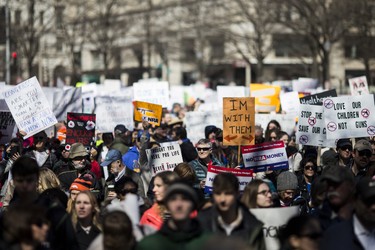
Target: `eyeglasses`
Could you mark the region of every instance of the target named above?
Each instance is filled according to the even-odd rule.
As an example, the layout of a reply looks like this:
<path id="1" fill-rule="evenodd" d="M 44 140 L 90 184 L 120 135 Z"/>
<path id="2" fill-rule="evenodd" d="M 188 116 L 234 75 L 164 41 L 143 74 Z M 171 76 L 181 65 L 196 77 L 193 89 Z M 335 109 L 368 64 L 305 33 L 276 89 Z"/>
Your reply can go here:
<path id="1" fill-rule="evenodd" d="M 347 150 L 352 151 L 352 146 L 343 146 L 339 148 L 342 150 L 345 151 Z"/>
<path id="2" fill-rule="evenodd" d="M 303 168 L 306 170 L 314 170 L 314 166 L 308 165 L 307 165 Z"/>
<path id="3" fill-rule="evenodd" d="M 371 157 L 372 155 L 372 153 L 368 150 L 361 150 L 363 151 L 358 151 L 358 155 L 361 156 Z"/>
<path id="4" fill-rule="evenodd" d="M 73 161 L 81 161 L 85 159 L 87 157 L 83 156 L 78 156 L 74 158 L 73 157 Z"/>
<path id="5" fill-rule="evenodd" d="M 271 193 L 270 190 L 264 190 L 257 193 L 260 194 L 264 196 L 266 196 Z"/>
<path id="6" fill-rule="evenodd" d="M 197 149 L 196 147 L 197 151 L 208 151 L 212 148 L 206 147 L 197 147 Z"/>

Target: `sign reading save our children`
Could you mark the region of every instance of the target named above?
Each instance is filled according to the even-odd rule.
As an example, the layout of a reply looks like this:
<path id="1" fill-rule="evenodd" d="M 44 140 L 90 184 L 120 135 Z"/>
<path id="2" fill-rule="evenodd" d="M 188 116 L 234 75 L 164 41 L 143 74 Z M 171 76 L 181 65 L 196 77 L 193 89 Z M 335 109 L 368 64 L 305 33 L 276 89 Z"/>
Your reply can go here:
<path id="1" fill-rule="evenodd" d="M 242 146 L 242 152 L 245 168 L 251 169 L 255 172 L 261 172 L 271 170 L 288 169 L 288 160 L 283 141 L 278 141 L 274 142 L 268 142 L 260 144 L 248 146 Z"/>
<path id="2" fill-rule="evenodd" d="M 344 96 L 324 99 L 323 104 L 327 139 L 349 138 L 364 137 L 375 136 L 375 114 L 374 95 L 361 95 L 359 96 Z"/>
<path id="3" fill-rule="evenodd" d="M 147 149 L 146 152 L 149 164 L 149 165 L 151 169 L 152 176 L 154 176 L 158 173 L 166 171 L 173 171 L 174 169 L 178 164 L 183 162 L 181 151 L 179 144 L 176 143 L 165 146 L 159 147 L 160 148 Z"/>
<path id="4" fill-rule="evenodd" d="M 2 95 L 5 100 L 20 131 L 24 131 L 26 134 L 25 138 L 29 137 L 52 126 L 57 123 L 56 117 L 54 115 L 46 97 L 40 86 L 40 85 L 36 77 L 32 77 L 10 89 L 3 92 Z"/>

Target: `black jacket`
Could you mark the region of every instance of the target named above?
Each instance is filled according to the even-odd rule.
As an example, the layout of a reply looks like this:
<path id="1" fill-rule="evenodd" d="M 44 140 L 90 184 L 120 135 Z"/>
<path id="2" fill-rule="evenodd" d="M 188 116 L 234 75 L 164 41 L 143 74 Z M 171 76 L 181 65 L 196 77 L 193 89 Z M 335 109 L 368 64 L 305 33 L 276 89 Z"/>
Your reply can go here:
<path id="1" fill-rule="evenodd" d="M 83 230 L 79 224 L 80 223 L 77 223 L 76 228 L 76 237 L 81 250 L 86 250 L 94 240 L 100 233 L 100 230 L 94 225 L 92 225 L 89 234 L 88 234 Z"/>

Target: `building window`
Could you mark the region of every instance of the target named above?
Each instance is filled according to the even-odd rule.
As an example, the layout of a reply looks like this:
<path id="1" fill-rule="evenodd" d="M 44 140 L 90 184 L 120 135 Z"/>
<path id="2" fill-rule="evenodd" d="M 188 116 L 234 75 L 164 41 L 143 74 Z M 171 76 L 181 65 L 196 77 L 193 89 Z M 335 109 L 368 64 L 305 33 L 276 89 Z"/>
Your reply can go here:
<path id="1" fill-rule="evenodd" d="M 181 44 L 182 50 L 182 54 L 183 60 L 189 61 L 193 61 L 196 59 L 195 48 L 195 40 L 192 38 L 186 38 L 182 40 Z"/>
<path id="2" fill-rule="evenodd" d="M 44 11 L 40 11 L 39 14 L 39 22 L 41 26 L 44 25 Z"/>
<path id="3" fill-rule="evenodd" d="M 15 13 L 15 17 L 14 21 L 15 25 L 20 25 L 21 23 L 21 10 L 16 10 Z"/>
<path id="4" fill-rule="evenodd" d="M 274 34 L 273 37 L 273 46 L 275 53 L 276 57 L 307 57 L 311 56 L 310 50 L 306 42 L 306 38 L 302 36 L 294 34 Z"/>
<path id="5" fill-rule="evenodd" d="M 55 9 L 55 21 L 56 29 L 62 29 L 63 23 L 63 16 L 64 6 L 56 6 Z"/>
<path id="6" fill-rule="evenodd" d="M 225 43 L 222 37 L 217 37 L 215 38 L 210 40 L 211 54 L 212 59 L 222 59 L 225 55 Z"/>

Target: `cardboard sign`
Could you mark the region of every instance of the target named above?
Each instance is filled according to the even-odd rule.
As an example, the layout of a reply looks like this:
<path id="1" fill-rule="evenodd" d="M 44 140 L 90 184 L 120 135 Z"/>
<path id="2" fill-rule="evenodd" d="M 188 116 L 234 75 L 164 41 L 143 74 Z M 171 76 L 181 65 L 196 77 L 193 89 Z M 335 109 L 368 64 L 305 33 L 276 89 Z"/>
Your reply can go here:
<path id="1" fill-rule="evenodd" d="M 219 104 L 219 108 L 223 106 L 223 98 L 226 97 L 245 97 L 245 87 L 243 86 L 217 86 L 217 99 Z"/>
<path id="2" fill-rule="evenodd" d="M 6 102 L 19 129 L 27 133 L 24 139 L 29 137 L 52 126 L 57 123 L 56 117 L 55 117 L 43 91 L 42 90 L 36 77 L 32 77 L 8 90 L 4 91 L 2 95 Z"/>
<path id="3" fill-rule="evenodd" d="M 134 101 L 134 117 L 135 121 L 143 122 L 141 121 L 147 121 L 151 124 L 158 126 L 160 125 L 162 113 L 162 107 L 161 105 L 144 102 L 138 101 Z"/>
<path id="4" fill-rule="evenodd" d="M 250 95 L 251 97 L 255 97 L 255 108 L 256 112 L 279 112 L 280 110 L 280 102 L 279 97 L 281 89 L 281 87 L 279 86 L 274 86 L 265 84 L 261 84 L 251 83 L 250 86 Z"/>
<path id="5" fill-rule="evenodd" d="M 335 140 L 328 140 L 326 137 L 326 130 L 324 121 L 323 106 L 313 105 L 300 104 L 299 116 L 296 135 L 296 143 L 304 145 L 318 146 L 335 147 Z"/>
<path id="6" fill-rule="evenodd" d="M 58 121 L 66 121 L 67 112 L 80 113 L 82 112 L 82 98 L 81 91 L 82 93 L 82 88 L 67 88 L 69 89 L 65 89 L 62 91 L 56 91 L 53 96 L 53 111 Z"/>
<path id="7" fill-rule="evenodd" d="M 231 173 L 235 175 L 238 178 L 240 186 L 239 189 L 242 192 L 250 181 L 253 179 L 253 171 L 251 170 L 245 170 L 228 168 L 224 167 L 212 166 L 208 166 L 208 170 L 205 185 L 205 193 L 212 193 L 212 189 L 213 181 L 216 175 L 222 173 Z"/>
<path id="8" fill-rule="evenodd" d="M 223 145 L 250 145 L 254 144 L 255 140 L 255 113 L 254 98 L 249 97 L 237 98 L 225 97 L 227 98 L 223 98 Z"/>
<path id="9" fill-rule="evenodd" d="M 10 111 L 0 111 L 0 143 L 3 144 L 9 143 L 9 142 L 12 138 L 13 131 L 16 124 L 14 119 Z"/>
<path id="10" fill-rule="evenodd" d="M 242 153 L 245 167 L 251 169 L 255 172 L 262 172 L 268 170 L 289 169 L 288 164 L 288 160 L 285 149 L 284 144 L 281 140 L 276 142 L 268 142 L 260 144 L 250 146 L 246 146 L 242 147 Z"/>
<path id="11" fill-rule="evenodd" d="M 143 81 L 145 82 L 140 82 L 134 83 L 133 87 L 134 95 L 134 100 L 142 101 L 161 105 L 166 108 L 169 107 L 169 84 L 168 82 L 156 81 Z"/>
<path id="12" fill-rule="evenodd" d="M 335 89 L 330 90 L 326 91 L 317 94 L 305 96 L 301 98 L 300 99 L 300 103 L 303 104 L 315 105 L 322 106 L 323 104 L 323 99 L 329 97 L 337 97 L 337 93 Z"/>
<path id="13" fill-rule="evenodd" d="M 81 143 L 86 147 L 90 146 L 91 143 L 95 137 L 96 118 L 95 114 L 72 113 L 67 113 L 67 123 L 66 140 L 66 144 L 71 145 L 75 143 Z"/>
<path id="14" fill-rule="evenodd" d="M 147 149 L 146 152 L 148 158 L 148 162 L 151 170 L 152 176 L 154 176 L 158 173 L 166 171 L 173 171 L 174 169 L 178 164 L 183 162 L 180 146 L 177 144 L 173 144 L 168 146 L 151 149 Z"/>
<path id="15" fill-rule="evenodd" d="M 369 92 L 367 80 L 366 76 L 363 76 L 359 77 L 348 79 L 351 92 L 352 95 L 365 95 L 370 94 Z"/>
<path id="16" fill-rule="evenodd" d="M 280 99 L 282 110 L 288 114 L 290 114 L 297 115 L 298 111 L 299 101 L 299 96 L 298 92 L 288 92 L 286 93 L 280 94 Z"/>
<path id="17" fill-rule="evenodd" d="M 375 114 L 374 95 L 362 95 L 360 96 L 344 96 L 324 99 L 323 103 L 326 129 L 328 139 L 351 138 L 375 136 Z"/>
<path id="18" fill-rule="evenodd" d="M 299 206 L 290 206 L 292 207 L 268 208 L 262 208 L 250 209 L 251 213 L 253 213 L 255 217 L 263 223 L 263 233 L 267 250 L 280 250 L 280 244 L 278 239 L 279 231 L 284 228 L 288 221 L 293 217 L 299 214 Z"/>
<path id="19" fill-rule="evenodd" d="M 133 118 L 133 109 L 132 99 L 124 97 L 102 96 L 98 96 L 94 98 L 95 104 L 94 112 L 97 116 L 97 130 L 103 133 L 106 132 L 113 132 L 116 125 L 121 124 L 125 125 L 126 129 L 133 130 L 134 125 Z"/>

